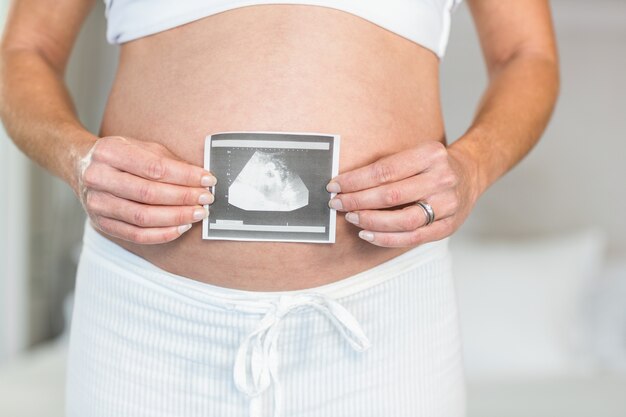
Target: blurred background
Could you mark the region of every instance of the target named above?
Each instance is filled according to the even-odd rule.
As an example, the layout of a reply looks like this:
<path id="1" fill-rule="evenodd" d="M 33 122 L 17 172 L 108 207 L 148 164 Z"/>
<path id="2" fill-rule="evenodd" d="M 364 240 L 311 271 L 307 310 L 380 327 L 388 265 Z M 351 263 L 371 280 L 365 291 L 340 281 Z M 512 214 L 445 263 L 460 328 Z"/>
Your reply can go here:
<path id="1" fill-rule="evenodd" d="M 484 194 L 470 218 L 451 241 L 460 308 L 468 386 L 469 417 L 626 417 L 626 76 L 626 0 L 553 0 L 552 5 L 562 64 L 562 90 L 554 117 L 542 140 L 526 159 Z M 71 298 L 84 218 L 84 213 L 69 187 L 29 162 L 0 131 L 0 344 L 0 416 L 25 417 L 63 416 L 63 380 Z M 449 49 L 441 67 L 443 104 L 449 140 L 459 137 L 469 125 L 487 77 L 468 7 L 463 2 L 454 15 Z M 104 9 L 100 1 L 81 31 L 66 77 L 83 123 L 96 134 L 117 61 L 117 48 L 106 43 Z M 0 20 L 4 22 L 9 0 L 0 0 Z"/>

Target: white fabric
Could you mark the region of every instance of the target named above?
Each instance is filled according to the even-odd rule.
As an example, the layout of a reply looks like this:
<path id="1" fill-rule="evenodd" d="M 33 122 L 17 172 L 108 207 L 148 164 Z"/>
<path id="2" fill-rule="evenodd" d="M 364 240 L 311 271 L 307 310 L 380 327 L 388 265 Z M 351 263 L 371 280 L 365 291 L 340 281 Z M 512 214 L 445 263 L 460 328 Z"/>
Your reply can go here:
<path id="1" fill-rule="evenodd" d="M 108 22 L 106 37 L 109 43 L 119 44 L 162 31 L 231 9 L 260 4 L 305 4 L 333 8 L 359 16 L 431 50 L 440 58 L 444 56 L 449 37 L 451 12 L 463 0 L 316 0 L 302 1 L 238 0 L 186 0 L 174 2 L 170 0 L 103 0 L 106 7 L 105 11 Z"/>
<path id="2" fill-rule="evenodd" d="M 337 417 L 344 416 L 377 417 L 384 415 L 442 417 L 465 417 L 465 391 L 455 290 L 451 273 L 447 239 L 420 246 L 371 269 L 330 284 L 296 291 L 263 292 L 232 289 L 203 283 L 163 271 L 98 234 L 87 224 L 77 278 L 70 342 L 67 386 L 67 417 L 190 417 L 199 416 L 242 417 Z"/>
<path id="3" fill-rule="evenodd" d="M 282 319 L 294 308 L 305 305 L 309 305 L 319 310 L 326 315 L 355 350 L 360 352 L 369 348 L 371 344 L 356 320 L 347 310 L 334 300 L 322 294 L 310 293 L 303 293 L 294 295 L 281 295 L 271 309 L 258 324 L 257 328 L 248 335 L 238 349 L 234 369 L 234 381 L 238 389 L 252 397 L 251 406 L 251 416 L 256 417 L 262 415 L 261 410 L 260 395 L 271 383 L 270 376 L 274 383 L 275 405 L 275 417 L 282 416 L 282 389 L 279 382 L 277 369 L 278 361 L 276 346 L 278 335 L 278 329 Z M 252 346 L 250 361 L 247 360 L 250 342 L 255 336 L 257 341 Z M 252 375 L 252 387 L 248 383 L 248 368 Z"/>

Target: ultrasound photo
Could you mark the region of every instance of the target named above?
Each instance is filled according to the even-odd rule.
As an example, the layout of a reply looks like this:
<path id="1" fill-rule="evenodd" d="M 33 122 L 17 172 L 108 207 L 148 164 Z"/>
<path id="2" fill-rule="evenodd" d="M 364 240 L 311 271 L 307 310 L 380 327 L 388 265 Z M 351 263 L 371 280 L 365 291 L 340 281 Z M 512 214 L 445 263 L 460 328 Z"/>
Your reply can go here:
<path id="1" fill-rule="evenodd" d="M 336 231 L 336 211 L 328 206 L 328 201 L 336 194 L 328 192 L 325 188 L 330 179 L 338 174 L 340 136 L 331 134 L 292 132 L 245 131 L 241 132 L 219 132 L 206 137 L 204 155 L 204 167 L 216 176 L 217 184 L 211 188 L 215 198 L 214 203 L 209 206 L 209 216 L 203 222 L 203 239 L 223 240 L 334 243 Z"/>

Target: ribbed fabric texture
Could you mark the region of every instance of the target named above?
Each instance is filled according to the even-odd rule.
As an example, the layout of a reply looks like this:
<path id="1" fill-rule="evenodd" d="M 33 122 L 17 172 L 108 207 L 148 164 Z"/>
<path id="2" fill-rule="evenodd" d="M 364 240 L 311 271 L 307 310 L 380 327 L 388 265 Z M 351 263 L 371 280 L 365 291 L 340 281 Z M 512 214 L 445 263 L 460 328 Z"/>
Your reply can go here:
<path id="1" fill-rule="evenodd" d="M 67 417 L 247 417 L 251 415 L 251 398 L 237 388 L 234 379 L 234 367 L 237 352 L 245 338 L 255 329 L 281 297 L 328 297 L 350 312 L 371 344 L 361 352 L 351 346 L 328 315 L 314 305 L 302 305 L 288 311 L 274 330 L 278 332 L 276 347 L 277 369 L 283 400 L 283 417 L 463 417 L 465 413 L 465 395 L 456 296 L 451 273 L 450 257 L 446 240 L 423 245 L 372 269 L 332 284 L 294 292 L 254 292 L 213 286 L 168 273 L 127 251 L 87 227 L 79 266 L 71 331 L 66 399 Z M 274 383 L 259 395 L 259 416 L 274 416 Z"/>

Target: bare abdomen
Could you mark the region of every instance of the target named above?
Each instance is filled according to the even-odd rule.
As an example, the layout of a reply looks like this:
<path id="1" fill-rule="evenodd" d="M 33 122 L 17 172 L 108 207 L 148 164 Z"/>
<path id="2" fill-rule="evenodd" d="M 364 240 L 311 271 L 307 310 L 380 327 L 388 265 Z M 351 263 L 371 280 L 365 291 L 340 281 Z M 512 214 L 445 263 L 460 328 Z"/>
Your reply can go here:
<path id="1" fill-rule="evenodd" d="M 214 132 L 252 130 L 331 133 L 341 135 L 339 173 L 353 169 L 426 140 L 445 140 L 439 100 L 438 59 L 431 51 L 357 16 L 338 10 L 320 6 L 275 4 L 249 6 L 226 11 L 167 31 L 124 44 L 121 49 L 120 64 L 101 127 L 100 135 L 121 135 L 164 144 L 174 153 L 191 163 L 201 166 L 205 136 Z M 357 235 L 359 228 L 345 221 L 344 213 L 338 212 L 336 244 L 265 242 L 202 241 L 200 222 L 180 238 L 168 244 L 143 246 L 111 239 L 167 271 L 220 286 L 250 290 L 269 291 L 308 288 L 338 280 L 372 267 L 411 248 L 381 248 L 363 241 Z"/>

